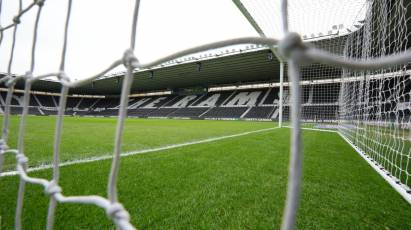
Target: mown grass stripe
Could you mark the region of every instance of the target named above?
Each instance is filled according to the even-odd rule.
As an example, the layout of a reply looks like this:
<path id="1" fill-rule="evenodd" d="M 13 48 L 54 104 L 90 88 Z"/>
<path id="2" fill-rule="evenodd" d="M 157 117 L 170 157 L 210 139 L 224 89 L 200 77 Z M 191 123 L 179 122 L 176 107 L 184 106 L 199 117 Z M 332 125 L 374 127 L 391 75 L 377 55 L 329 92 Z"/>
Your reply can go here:
<path id="1" fill-rule="evenodd" d="M 132 156 L 133 155 L 150 153 L 155 152 L 182 147 L 199 144 L 217 141 L 232 138 L 253 134 L 263 132 L 274 130 L 280 127 L 272 127 L 274 128 L 269 128 L 252 131 L 244 132 L 236 134 L 228 135 L 217 137 L 209 138 L 201 140 L 186 142 L 178 144 L 168 145 L 160 147 L 140 150 L 127 152 L 121 154 L 122 157 Z M 60 163 L 60 167 L 78 164 L 83 164 L 98 161 L 112 159 L 112 155 L 105 154 L 105 155 L 97 157 L 86 158 L 77 160 L 68 161 Z M 54 166 L 51 164 L 46 164 L 35 167 L 27 168 L 27 172 L 31 172 L 40 171 L 50 169 Z M 0 177 L 13 176 L 17 175 L 19 173 L 16 171 L 9 171 L 7 172 L 0 173 Z"/>

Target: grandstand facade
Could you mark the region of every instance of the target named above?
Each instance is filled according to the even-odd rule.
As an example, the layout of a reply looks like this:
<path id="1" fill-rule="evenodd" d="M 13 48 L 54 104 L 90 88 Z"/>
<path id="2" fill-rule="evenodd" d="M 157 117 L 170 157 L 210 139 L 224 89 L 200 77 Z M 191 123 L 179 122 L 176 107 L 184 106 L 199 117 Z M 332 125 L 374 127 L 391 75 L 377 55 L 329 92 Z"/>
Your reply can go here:
<path id="1" fill-rule="evenodd" d="M 184 95 L 178 95 L 174 94 L 155 96 L 143 96 L 130 98 L 128 109 L 128 117 L 151 118 L 174 118 L 197 119 L 242 119 L 265 120 L 278 120 L 279 110 L 279 87 L 270 87 L 267 88 L 231 90 L 208 92 L 202 94 Z M 303 86 L 304 97 L 303 108 L 303 112 L 306 120 L 313 121 L 335 121 L 338 115 L 338 90 L 335 90 L 330 97 L 324 100 L 320 94 L 320 88 L 326 87 L 337 88 L 337 83 L 332 84 L 316 85 L 311 85 Z M 119 97 L 103 97 L 73 96 L 68 98 L 67 103 L 66 115 L 91 116 L 116 116 L 118 113 L 119 101 Z M 30 108 L 29 113 L 33 115 L 56 115 L 58 104 L 58 95 L 33 94 L 30 101 Z M 15 93 L 12 101 L 11 114 L 20 114 L 22 110 L 22 104 L 23 94 L 19 93 Z M 284 104 L 285 119 L 288 119 L 289 95 L 289 89 L 285 86 L 283 102 Z M 6 92 L 1 92 L 0 100 L 3 105 L 6 96 Z"/>
<path id="2" fill-rule="evenodd" d="M 283 88 L 283 120 L 289 120 L 289 84 L 287 74 L 284 75 L 284 83 L 280 85 L 280 63 L 270 49 L 260 46 L 250 46 L 240 50 L 228 50 L 217 53 L 200 55 L 201 58 L 187 58 L 179 60 L 148 70 L 136 71 L 133 85 L 131 91 L 132 96 L 128 106 L 128 116 L 142 118 L 218 119 L 278 120 L 280 111 L 280 88 Z M 338 98 L 340 87 L 341 69 L 315 64 L 304 66 L 302 74 L 303 103 L 302 107 L 304 120 L 316 122 L 324 121 L 329 122 L 336 121 L 338 117 Z M 121 81 L 123 72 L 99 79 L 85 86 L 71 90 L 67 103 L 66 115 L 83 116 L 116 116 L 118 113 Z M 57 110 L 60 85 L 52 81 L 44 80 L 35 83 L 32 87 L 33 92 L 30 102 L 29 114 L 36 115 L 57 115 Z M 331 51 L 341 53 L 345 37 L 336 37 L 312 42 L 313 45 L 325 48 Z M 18 114 L 22 113 L 22 102 L 23 94 L 20 90 L 24 88 L 23 82 L 17 82 L 11 106 L 11 114 Z M 2 85 L 3 91 L 0 95 L 0 102 L 3 108 L 7 90 Z"/>

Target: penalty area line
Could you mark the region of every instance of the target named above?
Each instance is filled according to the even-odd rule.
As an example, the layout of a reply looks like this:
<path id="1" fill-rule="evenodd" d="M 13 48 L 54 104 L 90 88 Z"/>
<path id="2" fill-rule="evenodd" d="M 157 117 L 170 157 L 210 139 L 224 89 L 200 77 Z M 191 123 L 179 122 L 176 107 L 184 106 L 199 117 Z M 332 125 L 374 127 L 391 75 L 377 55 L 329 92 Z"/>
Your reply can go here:
<path id="1" fill-rule="evenodd" d="M 166 150 L 183 147 L 193 145 L 207 143 L 221 140 L 243 136 L 258 133 L 265 132 L 277 129 L 280 127 L 272 127 L 274 128 L 269 128 L 251 131 L 235 134 L 217 137 L 209 138 L 201 140 L 186 142 L 178 144 L 167 145 L 165 146 L 147 149 L 145 149 L 121 153 L 121 157 L 124 157 L 161 151 Z M 78 160 L 66 161 L 59 164 L 60 167 L 68 166 L 72 165 L 89 163 L 104 160 L 108 160 L 114 157 L 111 155 L 104 155 L 102 156 L 86 158 Z M 53 164 L 46 164 L 35 167 L 27 168 L 27 172 L 32 172 L 45 170 L 53 168 Z M 13 176 L 18 175 L 18 171 L 10 171 L 6 172 L 0 173 L 0 177 Z"/>

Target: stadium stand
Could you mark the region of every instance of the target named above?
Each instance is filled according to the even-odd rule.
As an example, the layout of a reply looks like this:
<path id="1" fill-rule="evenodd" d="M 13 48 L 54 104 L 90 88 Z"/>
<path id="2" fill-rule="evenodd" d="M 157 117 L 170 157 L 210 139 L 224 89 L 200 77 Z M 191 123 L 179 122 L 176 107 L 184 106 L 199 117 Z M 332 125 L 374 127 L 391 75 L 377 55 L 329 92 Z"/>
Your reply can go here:
<path id="1" fill-rule="evenodd" d="M 171 114 L 177 110 L 179 109 L 177 108 L 157 108 L 159 109 L 155 110 L 149 114 L 148 113 L 148 117 L 167 117 Z"/>
<path id="2" fill-rule="evenodd" d="M 246 112 L 248 108 L 246 107 L 214 107 L 202 116 L 204 118 L 233 118 L 231 119 L 239 118 Z"/>
<path id="3" fill-rule="evenodd" d="M 52 97 L 54 96 L 38 95 L 33 95 L 33 97 L 37 98 L 41 107 L 56 107 L 56 103 L 54 101 L 56 100 Z"/>
<path id="4" fill-rule="evenodd" d="M 141 108 L 137 109 L 129 109 L 128 112 L 128 116 L 131 117 L 148 117 L 149 114 L 154 111 L 158 109 L 156 108 Z"/>
<path id="5" fill-rule="evenodd" d="M 147 71 L 136 72 L 136 76 L 131 90 L 133 94 L 128 101 L 128 117 L 152 117 L 206 119 L 263 119 L 278 120 L 279 114 L 279 63 L 272 60 L 266 48 L 256 48 L 225 56 L 200 60 L 204 68 L 199 71 L 197 63 L 186 62 L 161 68 L 157 70 L 154 78 L 150 78 Z M 302 105 L 303 119 L 313 121 L 335 121 L 339 111 L 338 102 L 341 82 L 337 81 L 342 69 L 316 64 L 310 64 L 302 68 Z M 71 89 L 67 102 L 65 114 L 69 116 L 115 116 L 118 112 L 120 87 L 113 86 L 113 82 L 118 85 L 118 79 L 115 75 L 103 77 L 97 80 L 98 84 L 91 84 L 79 89 Z M 60 85 L 52 81 L 43 81 L 32 86 L 32 90 L 37 92 L 31 95 L 30 102 L 30 114 L 37 115 L 56 115 L 59 99 Z M 283 102 L 283 120 L 289 120 L 290 91 L 288 75 L 285 71 L 284 79 Z M 18 114 L 23 96 L 22 90 L 25 86 L 18 82 L 12 99 L 13 113 Z M 0 95 L 0 101 L 3 111 L 6 92 L 2 91 Z M 337 47 L 345 42 L 345 37 L 336 40 Z M 330 46 L 326 40 L 317 44 L 326 47 Z M 388 112 L 396 108 L 387 108 L 386 116 L 390 116 Z M 157 94 L 152 92 L 167 92 L 167 94 Z M 219 65 L 220 60 L 225 62 L 224 66 Z M 248 64 L 240 70 L 238 66 L 244 66 L 244 62 Z M 1 83 L 0 88 L 7 89 Z M 399 108 L 408 106 L 404 103 Z M 183 73 L 189 73 L 189 78 Z M 201 89 L 191 91 L 186 89 Z M 382 90 L 383 94 L 389 90 Z M 172 81 L 168 79 L 177 79 Z"/>
<path id="6" fill-rule="evenodd" d="M 87 113 L 87 115 L 94 116 L 114 116 L 118 115 L 118 109 L 112 108 L 106 108 L 108 109 L 104 109 L 99 111 L 100 110 L 95 110 L 91 112 Z"/>
<path id="7" fill-rule="evenodd" d="M 243 118 L 258 119 L 270 119 L 271 117 L 275 112 L 275 109 L 278 107 L 272 106 L 266 106 L 262 107 L 251 107 L 251 108 L 248 112 Z"/>
<path id="8" fill-rule="evenodd" d="M 43 111 L 44 115 L 57 115 L 58 112 L 56 107 L 52 108 L 41 108 L 41 111 Z"/>
<path id="9" fill-rule="evenodd" d="M 208 107 L 200 108 L 188 107 L 186 108 L 181 108 L 169 115 L 170 117 L 181 118 L 198 118 L 208 110 L 210 109 Z"/>
<path id="10" fill-rule="evenodd" d="M 274 87 L 270 88 L 220 91 L 205 93 L 194 95 L 172 95 L 137 97 L 131 98 L 128 105 L 128 117 L 136 117 L 186 118 L 195 119 L 260 119 L 264 120 L 269 119 L 274 120 L 278 119 L 279 88 Z M 314 121 L 335 121 L 338 115 L 338 106 L 339 84 L 333 83 L 325 84 L 303 85 L 303 116 L 305 120 Z M 119 104 L 119 99 L 114 97 L 102 98 L 78 97 L 68 97 L 65 114 L 71 116 L 117 116 Z M 57 115 L 58 96 L 34 94 L 30 100 L 30 107 L 29 114 L 36 115 Z M 17 93 L 13 96 L 12 103 L 13 106 L 11 110 L 12 114 L 18 114 L 22 111 L 21 107 L 22 94 Z M 284 88 L 284 111 L 283 115 L 284 119 L 288 119 L 289 91 L 288 87 Z M 3 106 L 6 95 L 5 91 L 0 93 L 0 100 Z M 327 98 L 319 92 L 328 92 Z"/>
<path id="11" fill-rule="evenodd" d="M 229 98 L 235 91 L 225 91 L 227 92 L 222 92 L 210 93 L 200 98 L 198 101 L 194 102 L 193 103 L 191 106 L 196 107 L 208 107 L 219 106 Z"/>
<path id="12" fill-rule="evenodd" d="M 98 104 L 99 98 L 81 98 L 79 105 L 78 104 L 77 108 L 82 109 L 92 109 L 97 102 Z"/>
<path id="13" fill-rule="evenodd" d="M 67 98 L 66 107 L 69 108 L 75 108 L 79 103 L 81 99 L 82 98 L 74 97 L 69 97 Z"/>
<path id="14" fill-rule="evenodd" d="M 38 108 L 40 107 L 29 107 L 29 114 L 34 115 L 44 115 L 44 113 L 42 113 L 42 111 Z M 18 106 L 14 106 L 10 107 L 10 113 L 16 115 L 21 114 L 23 109 L 22 107 Z"/>
<path id="15" fill-rule="evenodd" d="M 94 108 L 114 108 L 118 106 L 119 104 L 119 98 L 104 98 L 104 99 L 97 100 L 99 101 L 94 105 Z"/>
<path id="16" fill-rule="evenodd" d="M 11 105 L 14 105 L 19 106 L 20 104 L 20 102 L 18 101 L 20 98 L 19 94 L 15 94 L 17 95 L 13 95 L 11 102 Z M 6 94 L 8 93 L 2 92 L 1 91 L 2 105 L 4 105 L 4 102 L 6 98 Z"/>

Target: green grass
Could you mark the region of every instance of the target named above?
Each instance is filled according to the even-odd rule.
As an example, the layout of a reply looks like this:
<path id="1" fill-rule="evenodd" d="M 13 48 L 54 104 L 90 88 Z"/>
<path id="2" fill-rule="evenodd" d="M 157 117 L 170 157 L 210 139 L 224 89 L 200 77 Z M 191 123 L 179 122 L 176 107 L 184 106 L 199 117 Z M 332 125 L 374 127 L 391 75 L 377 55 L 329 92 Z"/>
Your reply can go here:
<path id="1" fill-rule="evenodd" d="M 127 119 L 125 126 L 124 133 L 123 152 L 141 150 L 173 144 L 205 139 L 212 137 L 221 136 L 262 129 L 277 126 L 273 123 L 263 122 L 217 121 L 201 121 L 158 119 Z M 65 161 L 112 154 L 114 147 L 114 139 L 116 119 L 112 118 L 93 118 L 65 117 L 64 122 L 61 149 L 61 161 Z M 48 116 L 50 117 L 30 116 L 27 122 L 27 130 L 25 134 L 25 154 L 30 159 L 29 166 L 35 166 L 46 163 L 52 162 L 52 156 L 56 117 Z M 19 117 L 14 116 L 11 118 L 9 146 L 16 149 L 19 124 Z M 15 165 L 14 156 L 8 156 L 5 166 L 6 170 L 14 169 Z"/>
<path id="2" fill-rule="evenodd" d="M 289 144 L 289 129 L 284 128 L 266 132 L 152 153 L 122 158 L 119 180 L 119 193 L 120 200 L 130 212 L 133 224 L 142 229 L 278 229 L 281 222 L 286 190 Z M 302 197 L 297 223 L 298 229 L 411 229 L 411 206 L 405 201 L 349 146 L 336 134 L 311 131 L 304 131 L 304 161 Z M 146 131 L 134 137 L 134 142 L 140 143 L 142 148 L 185 141 L 189 138 L 203 138 L 207 135 L 240 132 L 251 129 L 269 128 L 273 123 L 154 120 L 129 120 L 126 124 L 135 123 L 134 129 Z M 61 167 L 61 185 L 65 195 L 75 195 L 96 194 L 106 197 L 106 185 L 110 164 L 109 160 L 92 163 Z M 59 204 L 57 210 L 56 229 L 102 229 L 113 228 L 111 221 L 107 219 L 104 211 L 97 207 L 77 204 Z M 41 187 L 33 185 L 27 185 L 23 216 L 26 229 L 43 229 L 45 225 L 48 201 Z M 2 177 L 0 181 L 0 203 L 1 229 L 12 229 L 18 182 L 17 177 Z M 109 120 L 87 118 L 73 120 L 73 123 L 82 122 L 85 127 L 92 127 L 91 123 Z M 51 170 L 29 173 L 35 177 L 51 178 Z M 157 129 L 167 130 L 175 137 L 164 137 Z M 90 143 L 86 137 L 78 142 Z M 71 129 L 68 121 L 66 129 Z M 141 145 L 140 139 L 147 141 Z M 201 125 L 202 129 L 193 129 Z M 213 131 L 205 129 L 217 129 Z"/>
<path id="3" fill-rule="evenodd" d="M 388 127 L 385 127 L 373 125 L 362 124 L 358 126 L 358 130 L 353 130 L 350 137 L 351 141 L 361 149 L 367 150 L 370 157 L 375 160 L 394 176 L 404 184 L 411 188 L 411 179 L 406 172 L 411 173 L 411 162 L 409 158 L 409 154 L 411 151 L 410 133 L 408 129 L 404 129 L 392 126 Z"/>

